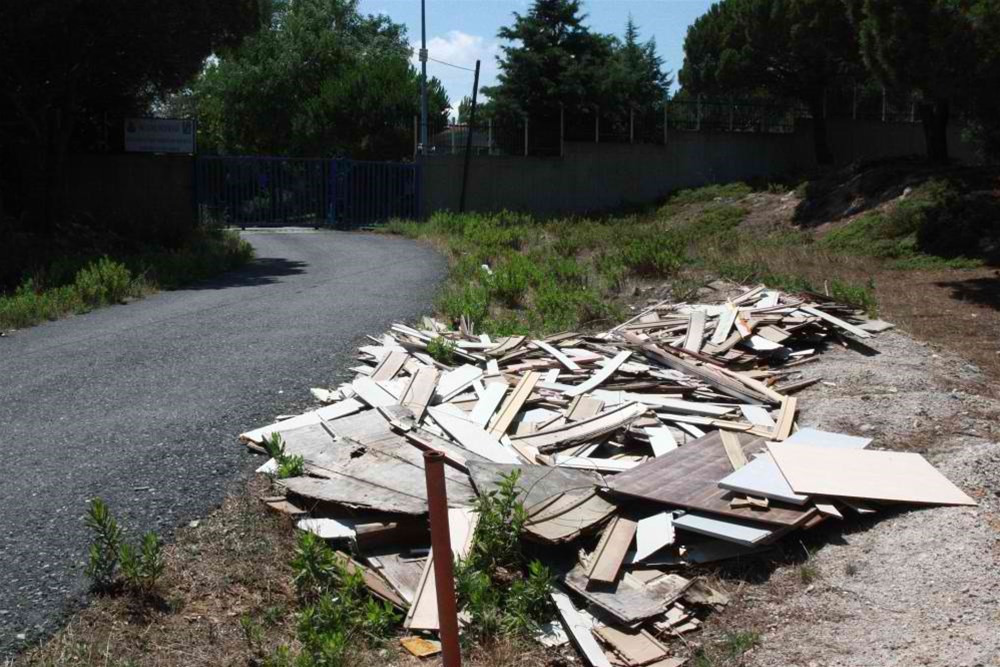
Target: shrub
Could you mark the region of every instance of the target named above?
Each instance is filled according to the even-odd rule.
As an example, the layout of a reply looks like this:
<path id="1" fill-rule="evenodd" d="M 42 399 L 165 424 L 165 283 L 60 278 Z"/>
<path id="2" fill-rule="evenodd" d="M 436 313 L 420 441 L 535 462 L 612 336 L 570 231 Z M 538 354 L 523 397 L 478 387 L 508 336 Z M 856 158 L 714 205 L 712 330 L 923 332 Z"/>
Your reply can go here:
<path id="1" fill-rule="evenodd" d="M 97 306 L 121 302 L 133 293 L 133 277 L 128 268 L 123 264 L 112 260 L 107 257 L 103 257 L 96 262 L 90 264 L 79 271 L 76 276 L 74 284 L 83 302 L 90 306 Z"/>
<path id="2" fill-rule="evenodd" d="M 275 475 L 278 479 L 283 479 L 300 476 L 304 474 L 304 457 L 300 455 L 287 455 L 284 442 L 280 433 L 274 432 L 268 437 L 264 439 L 263 444 L 269 455 L 276 461 L 277 467 Z"/>
<path id="3" fill-rule="evenodd" d="M 127 587 L 134 592 L 142 594 L 149 594 L 154 590 L 164 570 L 165 565 L 159 538 L 155 532 L 150 532 L 145 533 L 138 547 L 125 543 L 120 546 L 119 557 L 121 571 Z"/>
<path id="4" fill-rule="evenodd" d="M 489 293 L 486 287 L 477 283 L 469 284 L 451 284 L 442 291 L 437 303 L 439 310 L 454 321 L 464 316 L 475 322 L 481 322 L 487 318 L 489 305 Z"/>
<path id="5" fill-rule="evenodd" d="M 123 531 L 112 516 L 108 507 L 100 498 L 94 498 L 91 502 L 84 524 L 94 533 L 89 550 L 88 562 L 85 572 L 92 581 L 95 588 L 99 590 L 107 590 L 112 587 L 117 569 L 120 549 L 123 541 Z"/>
<path id="6" fill-rule="evenodd" d="M 617 261 L 633 274 L 651 277 L 668 277 L 676 273 L 684 263 L 684 244 L 678 236 L 669 232 L 657 232 L 648 233 L 629 240 L 617 253 Z"/>
<path id="7" fill-rule="evenodd" d="M 444 337 L 438 336 L 429 341 L 427 345 L 427 353 L 434 359 L 440 363 L 450 366 L 455 363 L 455 353 L 456 347 L 454 343 Z"/>
<path id="8" fill-rule="evenodd" d="M 486 281 L 491 295 L 495 296 L 504 304 L 510 307 L 516 307 L 522 304 L 529 288 L 543 281 L 543 273 L 540 267 L 530 258 L 521 254 L 509 254 L 498 263 L 491 276 L 486 277 Z"/>

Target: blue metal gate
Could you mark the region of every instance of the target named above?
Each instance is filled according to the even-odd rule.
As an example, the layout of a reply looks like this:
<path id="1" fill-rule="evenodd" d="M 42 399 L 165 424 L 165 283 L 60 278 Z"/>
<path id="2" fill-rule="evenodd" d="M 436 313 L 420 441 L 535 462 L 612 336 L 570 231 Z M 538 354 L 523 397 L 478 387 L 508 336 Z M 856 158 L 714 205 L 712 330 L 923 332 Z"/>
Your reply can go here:
<path id="1" fill-rule="evenodd" d="M 373 162 L 338 159 L 200 156 L 196 161 L 195 194 L 199 223 L 238 226 L 275 226 L 280 225 L 331 226 L 343 229 L 357 228 L 395 218 L 416 218 L 419 214 L 419 174 L 417 165 L 411 163 Z"/>

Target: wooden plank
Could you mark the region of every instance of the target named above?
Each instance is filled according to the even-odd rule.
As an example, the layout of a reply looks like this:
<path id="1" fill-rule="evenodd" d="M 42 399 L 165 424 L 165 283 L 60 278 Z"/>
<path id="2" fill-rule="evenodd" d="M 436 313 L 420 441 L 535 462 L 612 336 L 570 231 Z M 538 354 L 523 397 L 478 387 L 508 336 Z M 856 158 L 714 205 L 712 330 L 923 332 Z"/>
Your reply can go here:
<path id="1" fill-rule="evenodd" d="M 626 665 L 640 666 L 649 664 L 667 657 L 669 653 L 669 649 L 646 630 L 619 629 L 614 627 L 603 626 L 596 629 L 595 633 L 624 660 Z"/>
<path id="2" fill-rule="evenodd" d="M 592 418 L 559 426 L 530 434 L 511 437 L 512 441 L 517 441 L 537 448 L 542 452 L 552 451 L 566 448 L 607 434 L 632 422 L 647 411 L 646 406 L 638 403 L 631 403 L 604 412 Z"/>
<path id="3" fill-rule="evenodd" d="M 585 456 L 556 455 L 551 458 L 551 465 L 562 468 L 580 469 L 606 473 L 616 473 L 629 470 L 641 464 L 641 461 L 600 458 L 593 458 Z"/>
<path id="4" fill-rule="evenodd" d="M 566 417 L 568 421 L 581 421 L 595 416 L 600 413 L 605 404 L 603 400 L 590 396 L 579 395 L 574 398 L 566 412 Z"/>
<path id="5" fill-rule="evenodd" d="M 824 431 L 810 427 L 806 427 L 798 430 L 784 441 L 787 444 L 802 444 L 821 447 L 863 449 L 871 443 L 873 439 Z"/>
<path id="6" fill-rule="evenodd" d="M 514 464 L 520 462 L 517 456 L 490 433 L 477 424 L 460 417 L 450 414 L 440 407 L 433 407 L 429 409 L 429 414 L 440 427 L 463 447 L 493 462 Z"/>
<path id="7" fill-rule="evenodd" d="M 696 353 L 700 353 L 703 342 L 706 319 L 706 313 L 702 310 L 696 310 L 691 312 L 690 317 L 690 321 L 683 346 L 687 350 Z"/>
<path id="8" fill-rule="evenodd" d="M 435 578 L 433 564 L 433 554 L 427 558 L 421 579 L 403 626 L 412 630 L 439 630 L 439 625 Z M 448 513 L 450 542 L 454 558 L 462 559 L 467 556 L 471 547 L 478 518 L 478 514 L 467 508 L 449 508 Z"/>
<path id="9" fill-rule="evenodd" d="M 538 372 L 529 371 L 523 375 L 514 389 L 504 402 L 490 425 L 489 432 L 498 438 L 505 434 L 527 400 L 530 396 L 541 376 Z"/>
<path id="10" fill-rule="evenodd" d="M 384 407 L 400 403 L 393 395 L 370 378 L 366 377 L 356 377 L 352 383 L 352 387 L 359 398 L 373 408 Z"/>
<path id="11" fill-rule="evenodd" d="M 420 422 L 433 396 L 440 372 L 435 368 L 428 366 L 422 366 L 411 378 L 410 382 L 401 394 L 399 403 L 413 411 L 415 421 Z"/>
<path id="12" fill-rule="evenodd" d="M 710 339 L 710 343 L 714 345 L 720 345 L 726 341 L 738 315 L 738 309 L 731 304 L 726 304 L 726 309 L 719 315 L 715 331 Z"/>
<path id="13" fill-rule="evenodd" d="M 533 340 L 532 344 L 543 350 L 558 361 L 562 365 L 570 371 L 577 371 L 581 370 L 580 366 L 562 352 L 550 344 L 540 340 Z"/>
<path id="14" fill-rule="evenodd" d="M 394 350 L 387 354 L 376 367 L 371 376 L 371 380 L 380 381 L 389 380 L 396 376 L 408 358 L 408 354 L 403 350 Z"/>
<path id="15" fill-rule="evenodd" d="M 613 667 L 591 632 L 592 625 L 576 608 L 568 596 L 558 591 L 552 590 L 550 595 L 560 615 L 563 625 L 576 648 L 591 667 Z"/>
<path id="16" fill-rule="evenodd" d="M 506 383 L 498 383 L 488 384 L 480 396 L 479 400 L 470 415 L 470 420 L 481 426 L 486 427 L 492 417 L 505 396 L 507 389 Z"/>
<path id="17" fill-rule="evenodd" d="M 791 434 L 792 429 L 797 408 L 797 398 L 793 397 L 786 397 L 782 403 L 776 422 L 774 430 L 773 440 L 780 442 L 788 438 Z"/>
<path id="18" fill-rule="evenodd" d="M 566 396 L 574 397 L 584 394 L 596 388 L 609 379 L 627 359 L 631 356 L 631 352 L 627 351 L 622 351 L 611 360 L 605 363 L 601 370 L 594 374 L 585 382 L 563 392 Z"/>
<path id="19" fill-rule="evenodd" d="M 337 551 L 333 555 L 345 568 L 350 573 L 360 572 L 366 587 L 376 596 L 386 601 L 400 609 L 406 608 L 407 604 L 388 584 L 383 578 L 370 569 L 359 563 L 343 552 Z"/>
<path id="20" fill-rule="evenodd" d="M 775 422 L 766 409 L 760 406 L 750 405 L 741 405 L 740 410 L 744 417 L 753 424 L 767 428 L 773 429 Z"/>
<path id="21" fill-rule="evenodd" d="M 661 512 L 638 520 L 636 535 L 636 550 L 632 559 L 632 563 L 644 560 L 661 549 L 673 543 L 675 539 L 675 533 L 672 520 L 673 516 L 671 512 Z"/>
<path id="22" fill-rule="evenodd" d="M 435 391 L 441 402 L 448 401 L 466 389 L 483 376 L 483 370 L 476 366 L 466 364 L 443 374 L 437 384 Z"/>
<path id="23" fill-rule="evenodd" d="M 919 454 L 858 449 L 828 448 L 797 444 L 773 444 L 768 444 L 768 449 L 785 478 L 796 493 L 853 498 L 942 505 L 976 505 L 977 503 L 940 473 Z"/>
<path id="24" fill-rule="evenodd" d="M 849 323 L 812 306 L 801 305 L 798 309 L 820 318 L 860 338 L 864 339 L 873 337 L 871 333 Z"/>
<path id="25" fill-rule="evenodd" d="M 621 515 L 616 515 L 604 530 L 602 536 L 591 557 L 590 565 L 587 571 L 588 578 L 593 581 L 605 583 L 612 583 L 617 579 L 619 571 L 635 535 L 637 527 L 636 521 Z"/>
<path id="26" fill-rule="evenodd" d="M 635 587 L 634 582 L 626 582 L 624 577 L 615 583 L 592 587 L 581 564 L 562 576 L 562 582 L 569 588 L 623 623 L 632 624 L 659 615 L 686 591 L 692 581 L 676 575 L 667 575 L 651 583 L 641 587 Z"/>
<path id="27" fill-rule="evenodd" d="M 738 435 L 730 431 L 719 431 L 722 443 L 734 471 L 738 470 L 747 465 L 747 458 L 743 451 Z"/>
<path id="28" fill-rule="evenodd" d="M 748 509 L 734 509 L 729 506 L 730 491 L 718 487 L 718 481 L 732 473 L 732 467 L 717 431 L 687 443 L 666 456 L 655 458 L 631 470 L 623 472 L 608 480 L 611 491 L 617 494 L 649 500 L 687 509 L 712 513 L 736 519 L 747 519 L 783 526 L 798 526 L 816 512 L 810 508 L 797 507 L 774 502 L 768 512 L 758 512 Z M 738 437 L 745 454 L 753 454 L 764 446 L 764 439 L 740 433 Z"/>

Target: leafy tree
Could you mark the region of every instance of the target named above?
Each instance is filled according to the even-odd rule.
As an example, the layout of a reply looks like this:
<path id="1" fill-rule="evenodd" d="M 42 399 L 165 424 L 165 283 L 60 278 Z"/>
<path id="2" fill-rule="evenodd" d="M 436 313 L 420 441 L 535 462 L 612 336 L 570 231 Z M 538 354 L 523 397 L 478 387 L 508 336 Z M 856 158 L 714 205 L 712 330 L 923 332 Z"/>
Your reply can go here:
<path id="1" fill-rule="evenodd" d="M 0 4 L 0 115 L 6 122 L 0 126 L 0 142 L 18 145 L 28 188 L 24 206 L 30 218 L 43 225 L 54 222 L 60 212 L 55 194 L 61 181 L 65 155 L 70 147 L 92 148 L 103 145 L 105 136 L 119 137 L 122 116 L 144 113 L 155 98 L 181 86 L 200 69 L 205 57 L 217 49 L 235 44 L 257 27 L 261 14 L 257 0 L 145 0 L 3 0 Z"/>
<path id="2" fill-rule="evenodd" d="M 594 104 L 600 97 L 606 65 L 611 55 L 612 41 L 610 37 L 590 32 L 583 22 L 586 16 L 581 13 L 579 0 L 535 0 L 525 15 L 514 13 L 514 24 L 499 29 L 498 36 L 510 43 L 501 47 L 503 53 L 498 59 L 500 70 L 497 85 L 482 90 L 490 97 L 497 114 L 542 115 L 555 113 L 560 103 L 568 107 Z"/>
<path id="3" fill-rule="evenodd" d="M 640 43 L 639 28 L 630 15 L 626 27 L 623 41 L 615 40 L 612 54 L 607 67 L 605 99 L 613 101 L 626 115 L 630 108 L 652 108 L 661 106 L 668 94 L 672 79 L 670 72 L 663 69 L 664 59 L 658 55 L 655 37 Z"/>
<path id="4" fill-rule="evenodd" d="M 685 41 L 685 61 L 679 77 L 683 87 L 694 93 L 725 94 L 748 94 L 764 92 L 772 96 L 801 101 L 808 107 L 814 119 L 814 141 L 817 160 L 823 164 L 833 162 L 827 141 L 823 109 L 824 89 L 838 77 L 855 72 L 859 65 L 856 36 L 843 5 L 829 0 L 723 0 L 715 4 L 688 29 Z"/>
<path id="5" fill-rule="evenodd" d="M 419 77 L 409 62 L 410 50 L 404 27 L 384 16 L 360 15 L 356 0 L 287 0 L 275 3 L 275 12 L 268 28 L 249 39 L 237 49 L 225 52 L 204 71 L 192 88 L 202 122 L 203 144 L 221 152 L 280 154 L 307 156 L 399 157 L 412 152 L 412 120 L 419 108 Z M 438 129 L 446 123 L 449 104 L 441 83 L 435 78 L 428 83 L 432 127 Z"/>
<path id="6" fill-rule="evenodd" d="M 996 17 L 1000 8 L 994 0 L 963 1 L 955 0 L 916 0 L 902 4 L 891 0 L 847 0 L 846 5 L 859 33 L 861 50 L 866 66 L 886 87 L 900 87 L 915 90 L 920 94 L 919 110 L 925 133 L 928 157 L 935 161 L 948 161 L 947 130 L 953 107 L 964 98 L 987 100 L 990 93 L 988 81 L 983 79 L 984 68 L 996 61 Z M 993 72 L 993 90 L 998 84 Z M 985 57 L 990 51 L 994 53 L 994 58 Z"/>
<path id="7" fill-rule="evenodd" d="M 463 97 L 458 106 L 457 115 L 457 122 L 460 124 L 464 124 L 469 122 L 471 113 L 472 100 L 470 96 Z M 477 99 L 477 107 L 479 106 L 479 102 Z"/>

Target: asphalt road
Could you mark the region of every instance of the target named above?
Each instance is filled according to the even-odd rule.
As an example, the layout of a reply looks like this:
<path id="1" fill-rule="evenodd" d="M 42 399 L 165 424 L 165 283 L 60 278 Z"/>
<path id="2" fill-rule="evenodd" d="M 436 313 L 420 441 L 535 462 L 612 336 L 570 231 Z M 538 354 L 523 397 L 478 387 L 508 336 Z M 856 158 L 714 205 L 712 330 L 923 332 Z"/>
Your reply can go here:
<path id="1" fill-rule="evenodd" d="M 0 339 L 0 639 L 0 660 L 52 631 L 85 594 L 83 571 L 88 537 L 82 520 L 90 498 L 100 495 L 133 534 L 153 528 L 168 537 L 172 529 L 213 509 L 233 484 L 262 461 L 236 444 L 239 433 L 311 404 L 310 386 L 328 386 L 347 377 L 354 350 L 364 335 L 382 333 L 392 321 L 425 314 L 445 268 L 444 259 L 428 247 L 398 238 L 356 233 L 252 231 L 245 234 L 258 251 L 253 265 L 206 283 L 25 330 Z"/>

